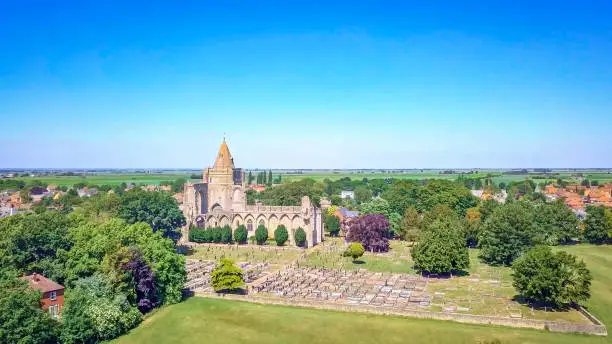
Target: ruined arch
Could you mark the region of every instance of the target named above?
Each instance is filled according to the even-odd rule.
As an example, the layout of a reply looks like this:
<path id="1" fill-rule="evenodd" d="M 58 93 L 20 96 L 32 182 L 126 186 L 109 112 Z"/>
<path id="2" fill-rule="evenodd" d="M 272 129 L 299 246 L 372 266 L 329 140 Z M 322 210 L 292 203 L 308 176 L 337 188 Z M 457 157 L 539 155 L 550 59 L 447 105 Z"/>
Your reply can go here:
<path id="1" fill-rule="evenodd" d="M 273 233 L 276 229 L 278 227 L 279 221 L 277 216 L 275 215 L 271 215 L 268 220 L 269 231 Z"/>
<path id="2" fill-rule="evenodd" d="M 223 227 L 227 225 L 230 225 L 230 221 L 228 217 L 226 216 L 222 216 L 219 220 L 219 227 Z"/>
<path id="3" fill-rule="evenodd" d="M 256 227 L 254 215 L 248 214 L 244 219 L 248 232 L 252 232 L 254 231 Z"/>
<path id="4" fill-rule="evenodd" d="M 239 215 L 238 214 L 234 216 L 233 223 L 233 227 L 234 229 L 240 226 L 241 225 L 245 224 L 245 222 L 243 218 Z"/>
<path id="5" fill-rule="evenodd" d="M 208 228 L 217 227 L 218 223 L 217 218 L 213 216 L 209 216 L 209 218 L 207 220 L 207 226 Z"/>
<path id="6" fill-rule="evenodd" d="M 268 222 L 265 216 L 266 215 L 261 214 L 257 217 L 256 226 L 262 225 L 268 228 Z"/>

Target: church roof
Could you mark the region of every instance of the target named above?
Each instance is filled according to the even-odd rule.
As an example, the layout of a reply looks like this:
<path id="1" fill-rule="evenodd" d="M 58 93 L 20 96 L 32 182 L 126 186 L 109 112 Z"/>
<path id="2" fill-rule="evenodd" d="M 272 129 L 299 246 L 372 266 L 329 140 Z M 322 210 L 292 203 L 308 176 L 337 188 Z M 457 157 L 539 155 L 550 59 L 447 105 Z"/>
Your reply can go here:
<path id="1" fill-rule="evenodd" d="M 234 163 L 225 139 L 224 139 L 219 149 L 219 151 L 215 162 L 213 168 L 216 169 L 224 169 L 229 168 L 233 169 L 234 167 Z"/>

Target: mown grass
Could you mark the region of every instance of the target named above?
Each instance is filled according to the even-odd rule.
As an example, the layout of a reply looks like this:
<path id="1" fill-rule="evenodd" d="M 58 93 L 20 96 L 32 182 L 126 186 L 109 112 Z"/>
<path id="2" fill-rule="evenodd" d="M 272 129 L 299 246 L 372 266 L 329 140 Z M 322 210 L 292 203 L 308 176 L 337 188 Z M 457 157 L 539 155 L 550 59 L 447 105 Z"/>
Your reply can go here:
<path id="1" fill-rule="evenodd" d="M 475 325 L 470 325 L 441 321 L 317 310 L 289 307 L 261 305 L 235 301 L 199 298 L 193 297 L 182 303 L 162 309 L 143 322 L 139 327 L 113 342 L 118 344 L 131 343 L 179 343 L 183 344 L 196 343 L 221 344 L 238 343 L 290 343 L 294 344 L 309 343 L 455 343 L 482 343 L 496 339 L 505 344 L 516 343 L 604 343 L 606 339 L 581 335 L 549 333 L 542 331 Z"/>

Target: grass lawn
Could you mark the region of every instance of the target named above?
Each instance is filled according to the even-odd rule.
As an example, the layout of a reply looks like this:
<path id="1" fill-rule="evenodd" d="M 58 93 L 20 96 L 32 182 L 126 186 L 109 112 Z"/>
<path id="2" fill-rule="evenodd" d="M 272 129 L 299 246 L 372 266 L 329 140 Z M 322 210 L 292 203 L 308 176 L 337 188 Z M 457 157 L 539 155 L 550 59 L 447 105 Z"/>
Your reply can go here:
<path id="1" fill-rule="evenodd" d="M 147 319 L 138 328 L 112 342 L 117 344 L 130 343 L 206 343 L 210 344 L 221 343 L 225 344 L 234 343 L 290 343 L 294 344 L 305 343 L 459 343 L 481 343 L 498 338 L 503 344 L 512 343 L 605 343 L 606 338 L 580 335 L 549 333 L 543 331 L 463 324 L 441 321 L 306 309 L 300 308 L 262 305 L 240 302 L 193 297 L 180 304 L 165 308 L 160 310 Z"/>
<path id="2" fill-rule="evenodd" d="M 236 246 L 232 245 L 224 246 L 203 245 L 194 248 L 193 252 L 186 257 L 189 259 L 198 259 L 212 261 L 218 261 L 223 257 L 231 259 L 236 262 L 267 263 L 273 266 L 279 266 L 286 265 L 291 263 L 304 253 L 304 251 L 288 247 L 286 248 L 273 248 L 267 249 L 253 245 L 243 246 Z"/>
<path id="3" fill-rule="evenodd" d="M 606 337 L 552 333 L 544 331 L 477 325 L 461 324 L 453 322 L 372 315 L 253 304 L 234 301 L 191 298 L 182 303 L 164 308 L 149 317 L 137 328 L 113 343 L 320 343 L 480 343 L 497 339 L 504 343 L 612 343 L 612 336 Z M 585 307 L 608 326 L 612 326 L 612 246 L 575 245 L 555 248 L 577 255 L 585 261 L 593 276 L 592 297 Z M 469 271 L 472 277 L 478 275 L 480 279 L 496 279 L 502 283 L 500 293 L 512 293 L 508 286 L 509 270 L 502 268 L 491 268 L 476 261 L 477 251 L 471 251 L 472 266 Z M 462 299 L 466 296 L 457 290 L 453 291 L 453 286 L 435 285 L 434 288 L 442 288 L 452 298 Z M 470 283 L 462 278 L 439 283 Z M 549 312 L 555 318 L 560 315 Z M 484 308 L 491 307 L 485 303 Z"/>

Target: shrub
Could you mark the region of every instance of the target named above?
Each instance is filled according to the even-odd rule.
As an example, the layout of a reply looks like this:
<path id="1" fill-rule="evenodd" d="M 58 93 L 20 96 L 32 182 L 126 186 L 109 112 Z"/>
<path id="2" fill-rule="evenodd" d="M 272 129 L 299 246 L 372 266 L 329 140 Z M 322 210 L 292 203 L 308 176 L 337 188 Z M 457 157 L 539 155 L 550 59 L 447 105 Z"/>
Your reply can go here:
<path id="1" fill-rule="evenodd" d="M 281 246 L 287 241 L 288 237 L 288 232 L 285 226 L 281 224 L 277 228 L 274 233 L 274 239 L 279 247 L 280 246 Z"/>
<path id="2" fill-rule="evenodd" d="M 245 285 L 243 278 L 243 273 L 241 269 L 233 265 L 234 262 L 231 260 L 226 258 L 222 258 L 215 268 L 211 274 L 211 283 L 215 291 L 217 292 L 226 290 L 231 292 Z"/>
<path id="3" fill-rule="evenodd" d="M 241 244 L 245 244 L 247 241 L 248 232 L 245 226 L 243 225 L 241 225 L 235 230 L 234 235 L 234 239 L 237 243 Z"/>
<path id="4" fill-rule="evenodd" d="M 364 254 L 365 250 L 362 244 L 357 242 L 358 243 L 351 243 L 350 245 L 344 253 L 343 255 L 345 256 L 349 256 L 350 257 L 355 261 L 359 258 Z"/>
<path id="5" fill-rule="evenodd" d="M 220 242 L 229 244 L 230 243 L 232 242 L 232 231 L 230 226 L 228 225 L 227 225 L 220 229 Z"/>
<path id="6" fill-rule="evenodd" d="M 193 242 L 200 243 L 207 242 L 206 237 L 206 230 L 205 230 L 201 228 L 191 228 L 189 232 L 189 240 Z"/>
<path id="7" fill-rule="evenodd" d="M 295 240 L 296 246 L 301 247 L 303 247 L 306 243 L 306 234 L 304 230 L 300 227 L 299 226 L 295 233 Z"/>
<path id="8" fill-rule="evenodd" d="M 258 245 L 262 245 L 267 241 L 268 237 L 268 232 L 267 228 L 263 225 L 259 225 L 256 230 L 255 233 L 255 238 Z"/>
<path id="9" fill-rule="evenodd" d="M 576 257 L 563 251 L 553 253 L 549 246 L 536 246 L 528 251 L 514 262 L 512 266 L 513 284 L 518 293 L 529 300 L 557 307 L 561 307 L 570 303 L 575 303 L 588 300 L 590 296 L 591 275 L 583 261 L 577 261 Z"/>
<path id="10" fill-rule="evenodd" d="M 412 250 L 412 257 L 414 261 L 416 269 L 422 272 L 439 274 L 466 269 L 469 265 L 469 254 L 463 234 L 455 222 L 451 221 L 447 223 L 438 220 L 427 227 L 430 228 L 422 233 L 421 240 Z"/>

